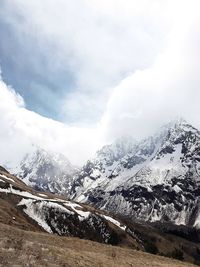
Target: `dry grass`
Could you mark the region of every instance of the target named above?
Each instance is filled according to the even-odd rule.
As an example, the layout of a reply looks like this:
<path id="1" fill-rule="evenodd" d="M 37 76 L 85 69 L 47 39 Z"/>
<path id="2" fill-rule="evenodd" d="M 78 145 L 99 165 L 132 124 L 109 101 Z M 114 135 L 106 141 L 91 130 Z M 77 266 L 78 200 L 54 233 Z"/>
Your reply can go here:
<path id="1" fill-rule="evenodd" d="M 0 266 L 4 267 L 31 266 L 43 267 L 48 266 L 53 267 L 57 266 L 66 267 L 124 267 L 128 266 L 131 267 L 175 267 L 194 266 L 194 265 L 162 257 L 156 256 L 146 253 L 129 249 L 122 248 L 100 244 L 92 241 L 82 240 L 76 238 L 60 237 L 48 234 L 22 230 L 17 228 L 2 224 L 0 224 Z"/>

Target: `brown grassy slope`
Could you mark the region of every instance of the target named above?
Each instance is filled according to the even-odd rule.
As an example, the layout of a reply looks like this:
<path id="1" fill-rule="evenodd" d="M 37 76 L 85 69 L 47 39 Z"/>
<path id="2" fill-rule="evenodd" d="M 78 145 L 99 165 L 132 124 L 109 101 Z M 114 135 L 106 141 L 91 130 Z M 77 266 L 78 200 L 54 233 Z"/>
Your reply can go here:
<path id="1" fill-rule="evenodd" d="M 132 221 L 130 217 L 129 221 L 125 220 L 125 222 L 130 228 L 134 230 L 135 235 L 141 240 L 146 252 L 149 252 L 155 254 L 163 255 L 181 260 L 187 261 L 195 264 L 200 265 L 200 245 L 199 241 L 200 235 L 200 230 L 185 227 L 185 235 L 183 235 L 183 230 L 181 233 L 180 228 L 184 228 L 183 226 L 178 226 L 170 224 L 170 225 L 174 231 L 174 235 L 171 231 L 166 232 L 167 228 L 163 223 L 159 223 L 163 230 L 155 227 L 155 225 L 144 222 L 143 223 L 139 223 Z M 179 229 L 179 234 L 177 233 Z"/>
<path id="2" fill-rule="evenodd" d="M 33 231 L 40 231 L 45 232 L 45 230 L 40 227 L 37 222 L 29 217 L 23 210 L 23 206 L 17 206 L 23 197 L 14 193 L 0 192 L 0 223 L 8 224 L 8 225 L 16 227 L 22 230 Z M 59 235 L 74 236 L 104 243 L 105 241 L 102 237 L 101 230 L 101 226 L 94 229 L 86 224 L 86 222 L 78 221 L 75 215 L 68 218 L 58 220 L 59 214 L 49 209 L 48 212 L 51 213 L 51 218 L 56 218 L 55 220 L 57 223 L 57 228 L 62 229 L 63 225 L 68 227 L 68 232 Z M 54 203 L 58 203 L 61 207 L 63 204 L 59 201 L 67 200 L 63 197 L 47 193 L 44 193 L 41 198 L 41 192 L 38 192 L 31 188 L 27 186 L 22 182 L 15 177 L 0 170 L 0 189 L 5 190 L 9 189 L 9 191 L 11 186 L 13 191 L 30 193 L 35 197 L 37 196 L 46 201 L 47 199 L 54 200 Z M 124 231 L 123 231 L 118 227 L 108 221 L 105 225 L 110 232 L 111 233 L 110 244 L 118 245 L 126 247 L 137 248 L 143 250 L 142 245 L 136 241 L 136 239 L 132 237 Z M 87 207 L 83 205 L 79 205 L 82 207 L 81 210 L 89 211 L 95 214 L 102 214 L 104 212 L 98 211 L 91 207 Z M 59 232 L 54 232 L 59 234 Z"/>
<path id="3" fill-rule="evenodd" d="M 54 235 L 21 230 L 4 224 L 0 224 L 0 266 L 5 267 L 29 266 L 46 267 L 44 266 L 53 267 L 59 266 L 68 267 L 126 267 L 169 267 L 191 267 L 196 265 L 181 262 L 163 257 L 156 256 L 142 252 L 129 249 L 105 245 L 90 241 L 77 239 L 78 238 L 61 237 Z"/>

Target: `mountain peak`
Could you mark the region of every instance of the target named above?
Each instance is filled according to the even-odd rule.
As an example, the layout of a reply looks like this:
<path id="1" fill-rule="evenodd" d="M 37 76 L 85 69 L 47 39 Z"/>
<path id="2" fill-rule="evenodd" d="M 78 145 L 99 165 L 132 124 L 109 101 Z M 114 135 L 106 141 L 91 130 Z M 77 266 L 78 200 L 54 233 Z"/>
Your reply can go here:
<path id="1" fill-rule="evenodd" d="M 73 166 L 66 157 L 62 154 L 46 150 L 37 146 L 33 146 L 32 152 L 26 154 L 20 164 L 20 167 L 15 169 L 14 173 L 28 185 L 32 186 L 36 189 L 44 191 L 49 191 L 53 193 L 67 194 L 74 175 L 75 175 L 79 168 Z"/>
<path id="2" fill-rule="evenodd" d="M 103 146 L 98 152 L 97 150 L 97 157 L 101 160 L 105 159 L 104 160 L 108 163 L 111 164 L 115 163 L 113 162 L 119 160 L 122 158 L 127 154 L 131 152 L 134 148 L 136 143 L 135 139 L 129 136 L 124 136 L 119 138 L 114 142 L 112 144 Z"/>
<path id="3" fill-rule="evenodd" d="M 31 164 L 39 164 L 43 162 L 49 163 L 47 162 L 52 162 L 57 165 L 64 166 L 69 170 L 69 168 L 73 168 L 73 167 L 70 162 L 63 154 L 51 151 L 48 151 L 40 147 L 36 146 L 35 145 L 35 149 L 33 149 L 31 153 L 27 153 L 21 163 L 21 165 L 25 163 L 23 162 L 27 162 L 27 164 L 29 160 Z"/>
<path id="4" fill-rule="evenodd" d="M 92 204 L 97 207 L 121 214 L 130 216 L 147 221 L 170 221 L 176 224 L 182 224 L 200 227 L 198 216 L 200 214 L 199 205 L 200 161 L 200 135 L 199 131 L 183 119 L 179 119 L 164 126 L 154 135 L 138 142 L 134 142 L 130 150 L 122 149 L 115 144 L 103 148 L 103 157 L 98 157 L 89 162 L 82 168 L 81 173 L 76 179 L 71 194 L 76 200 Z M 121 149 L 116 151 L 116 147 Z M 123 144 L 123 148 L 127 146 Z M 124 153 L 117 153 L 115 151 Z"/>

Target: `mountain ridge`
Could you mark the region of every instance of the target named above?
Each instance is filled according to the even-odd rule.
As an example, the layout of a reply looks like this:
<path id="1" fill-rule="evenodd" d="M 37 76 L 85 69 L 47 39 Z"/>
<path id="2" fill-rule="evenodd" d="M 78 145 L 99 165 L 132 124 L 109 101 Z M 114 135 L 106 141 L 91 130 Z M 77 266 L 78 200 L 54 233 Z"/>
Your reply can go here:
<path id="1" fill-rule="evenodd" d="M 96 153 L 96 157 L 89 161 L 79 170 L 70 164 L 69 161 L 62 156 L 59 163 L 59 156 L 51 155 L 48 151 L 37 150 L 21 162 L 21 170 L 17 174 L 23 181 L 39 190 L 65 195 L 76 201 L 93 205 L 98 209 L 105 210 L 125 216 L 131 216 L 138 220 L 154 222 L 155 221 L 167 222 L 169 221 L 178 224 L 200 227 L 200 190 L 199 186 L 200 180 L 200 131 L 182 119 L 167 123 L 155 134 L 140 141 L 136 141 L 131 137 L 121 138 L 111 145 L 106 145 Z"/>
<path id="2" fill-rule="evenodd" d="M 171 221 L 177 224 L 193 225 L 195 227 L 200 227 L 200 198 L 199 200 L 200 192 L 199 186 L 200 176 L 200 131 L 195 128 L 182 119 L 163 128 L 160 132 L 135 144 L 132 151 L 117 161 L 113 161 L 111 166 L 102 157 L 98 157 L 92 161 L 88 161 L 74 181 L 74 186 L 72 186 L 72 197 L 78 201 L 91 204 L 98 208 L 103 209 L 123 215 L 130 215 L 138 219 L 150 221 Z"/>

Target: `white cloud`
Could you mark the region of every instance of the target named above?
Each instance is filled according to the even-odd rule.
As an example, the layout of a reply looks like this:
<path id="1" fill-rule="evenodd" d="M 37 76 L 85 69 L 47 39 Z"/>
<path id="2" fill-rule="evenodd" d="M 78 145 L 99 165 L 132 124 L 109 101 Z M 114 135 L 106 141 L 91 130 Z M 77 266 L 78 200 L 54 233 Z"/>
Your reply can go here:
<path id="1" fill-rule="evenodd" d="M 15 27 L 15 33 L 30 38 L 30 42 L 35 40 L 40 43 L 41 54 L 49 55 L 47 61 L 54 71 L 66 68 L 66 72 L 70 69 L 75 77 L 75 87 L 73 91 L 68 92 L 66 84 L 66 96 L 60 109 L 63 121 L 67 122 L 75 118 L 82 122 L 91 122 L 95 123 L 95 119 L 100 118 L 106 106 L 106 100 L 113 86 L 117 85 L 120 80 L 138 69 L 144 69 L 154 63 L 155 57 L 164 46 L 167 33 L 170 31 L 175 17 L 170 10 L 171 17 L 169 17 L 169 9 L 172 5 L 173 1 L 145 0 L 138 1 L 134 0 L 118 1 L 109 0 L 105 1 L 95 0 L 79 0 L 75 1 L 65 0 L 50 1 L 46 0 L 41 1 L 39 0 L 30 1 L 22 0 L 6 0 L 5 16 L 6 20 Z M 86 98 L 90 98 L 91 102 L 98 101 L 99 105 L 85 106 L 84 101 Z M 90 119 L 90 109 L 94 110 Z M 70 116 L 72 108 L 74 116 Z M 83 115 L 87 113 L 87 117 Z"/>
<path id="2" fill-rule="evenodd" d="M 153 133 L 161 125 L 179 117 L 183 117 L 198 127 L 200 127 L 199 115 L 200 111 L 199 101 L 200 97 L 200 68 L 199 64 L 200 56 L 199 48 L 200 44 L 200 21 L 198 12 L 200 4 L 195 1 L 185 6 L 183 5 L 173 29 L 168 37 L 168 41 L 165 49 L 157 58 L 152 67 L 144 70 L 139 70 L 134 73 L 124 80 L 115 88 L 107 106 L 107 110 L 102 119 L 102 123 L 104 126 L 104 133 L 107 139 L 111 140 L 126 133 L 130 134 L 137 138 L 143 137 Z"/>
<path id="3" fill-rule="evenodd" d="M 56 0 L 56 7 L 53 1 L 33 1 L 15 0 L 12 6 L 13 10 L 20 9 L 20 13 L 30 17 L 29 24 L 22 27 L 26 31 L 34 30 L 42 40 L 54 40 L 57 48 L 56 56 L 52 54 L 52 67 L 63 64 L 69 54 L 70 65 L 77 73 L 77 90 L 69 94 L 64 101 L 66 110 L 61 112 L 71 113 L 76 119 L 76 125 L 82 124 L 79 116 L 88 117 L 107 104 L 105 111 L 100 121 L 96 121 L 96 127 L 73 127 L 66 124 L 48 119 L 26 109 L 22 98 L 5 85 L 4 81 L 0 81 L 0 103 L 1 125 L 0 136 L 2 141 L 0 145 L 1 153 L 0 160 L 21 154 L 30 147 L 30 143 L 36 143 L 46 148 L 64 153 L 74 164 L 80 164 L 90 157 L 103 142 L 109 142 L 122 135 L 130 134 L 137 138 L 141 138 L 151 133 L 161 125 L 176 117 L 184 117 L 195 125 L 200 126 L 199 118 L 200 110 L 199 102 L 200 96 L 200 68 L 199 64 L 200 58 L 200 20 L 198 14 L 200 5 L 198 1 L 150 1 L 140 1 L 127 1 L 126 5 L 119 1 L 101 1 L 102 5 L 97 1 L 78 1 L 71 5 L 68 1 Z M 121 82 L 112 89 L 111 85 L 117 84 L 121 77 Z M 62 14 L 61 10 L 66 10 Z"/>
<path id="4" fill-rule="evenodd" d="M 99 144 L 99 135 L 97 129 L 89 128 L 70 127 L 64 124 L 41 116 L 31 111 L 27 110 L 24 106 L 23 100 L 13 89 L 9 87 L 1 80 L 0 83 L 0 111 L 1 117 L 0 122 L 1 126 L 0 135 L 1 142 L 0 143 L 0 164 L 10 163 L 15 164 L 23 157 L 25 153 L 31 150 L 31 145 L 35 144 L 47 150 L 59 152 L 64 154 L 75 164 L 81 164 L 95 152 Z"/>

